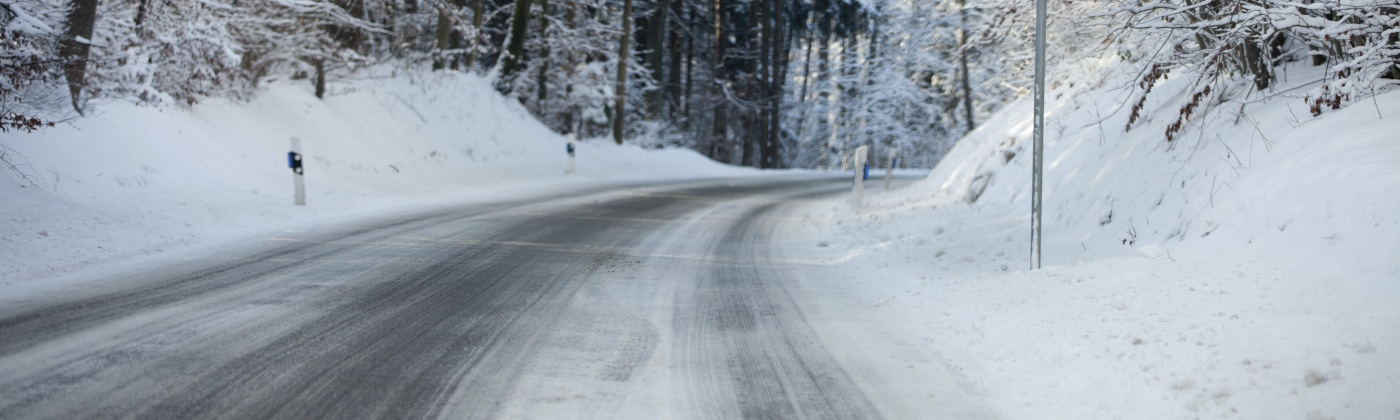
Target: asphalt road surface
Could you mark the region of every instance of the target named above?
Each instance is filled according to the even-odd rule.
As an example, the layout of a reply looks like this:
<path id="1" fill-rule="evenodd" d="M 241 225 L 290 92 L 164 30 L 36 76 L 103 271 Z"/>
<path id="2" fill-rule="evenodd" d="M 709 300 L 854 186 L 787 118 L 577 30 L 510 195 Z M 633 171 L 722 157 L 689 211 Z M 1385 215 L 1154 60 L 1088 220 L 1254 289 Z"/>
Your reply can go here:
<path id="1" fill-rule="evenodd" d="M 0 418 L 617 418 L 874 418 L 889 415 L 878 380 L 848 366 L 821 333 L 814 330 L 799 273 L 814 270 L 810 262 L 777 254 L 771 245 L 775 229 L 793 204 L 850 190 L 845 176 L 807 176 L 676 184 L 580 192 L 572 196 L 465 206 L 309 231 L 279 233 L 217 255 L 180 259 L 0 307 Z"/>

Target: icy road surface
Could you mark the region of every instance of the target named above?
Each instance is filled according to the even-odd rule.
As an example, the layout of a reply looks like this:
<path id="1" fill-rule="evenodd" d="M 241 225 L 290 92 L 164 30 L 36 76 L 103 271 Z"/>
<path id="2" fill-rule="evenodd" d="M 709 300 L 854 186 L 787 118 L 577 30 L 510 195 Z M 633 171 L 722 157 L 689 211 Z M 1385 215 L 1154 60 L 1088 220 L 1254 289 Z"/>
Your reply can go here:
<path id="1" fill-rule="evenodd" d="M 309 231 L 279 233 L 203 256 L 163 259 L 142 271 L 105 276 L 70 287 L 7 297 L 0 307 L 0 418 L 362 418 L 560 418 L 910 418 L 985 417 L 988 413 L 924 346 L 882 329 L 872 308 L 847 297 L 855 283 L 796 253 L 815 244 L 782 244 L 793 206 L 850 191 L 849 177 L 809 175 L 632 187 L 454 208 Z"/>

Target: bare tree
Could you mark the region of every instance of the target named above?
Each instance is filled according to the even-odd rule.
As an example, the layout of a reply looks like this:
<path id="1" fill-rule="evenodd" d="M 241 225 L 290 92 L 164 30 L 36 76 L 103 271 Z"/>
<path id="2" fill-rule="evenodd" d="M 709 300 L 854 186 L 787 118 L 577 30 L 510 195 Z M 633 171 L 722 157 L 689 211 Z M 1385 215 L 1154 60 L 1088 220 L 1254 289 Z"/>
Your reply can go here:
<path id="1" fill-rule="evenodd" d="M 624 136 L 627 78 L 627 64 L 630 59 L 629 55 L 632 29 L 632 16 L 633 4 L 632 0 L 624 0 L 624 9 L 622 21 L 623 30 L 621 35 L 617 66 L 618 66 L 615 92 L 616 98 L 613 113 L 613 138 L 617 144 L 622 144 Z"/>
<path id="2" fill-rule="evenodd" d="M 502 67 L 502 80 L 510 80 L 520 66 L 529 23 L 529 13 L 532 0 L 516 0 L 510 30 L 510 39 L 507 50 L 507 55 Z"/>
<path id="3" fill-rule="evenodd" d="M 85 74 L 90 50 L 92 33 L 96 22 L 97 0 L 72 0 L 66 16 L 66 28 L 65 35 L 61 42 L 59 55 L 65 66 L 65 74 L 69 87 L 73 107 L 79 114 L 83 112 L 80 105 L 80 95 L 85 83 Z"/>

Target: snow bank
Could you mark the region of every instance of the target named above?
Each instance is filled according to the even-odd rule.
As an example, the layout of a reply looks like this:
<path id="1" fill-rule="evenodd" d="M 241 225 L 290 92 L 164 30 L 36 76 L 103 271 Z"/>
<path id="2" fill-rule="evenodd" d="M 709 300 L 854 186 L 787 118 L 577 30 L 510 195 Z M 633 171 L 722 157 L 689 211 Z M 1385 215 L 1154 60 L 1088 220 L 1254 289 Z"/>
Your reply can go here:
<path id="1" fill-rule="evenodd" d="M 957 145 L 926 180 L 902 190 L 868 196 L 866 208 L 853 214 L 849 202 L 808 209 L 806 240 L 830 242 L 828 259 L 857 274 L 870 293 L 862 297 L 905 323 L 908 333 L 937 348 L 972 387 L 985 391 L 1002 414 L 1012 418 L 1391 418 L 1400 411 L 1400 228 L 1400 141 L 1400 92 L 1390 91 L 1318 117 L 1310 116 L 1299 94 L 1318 81 L 1322 69 L 1300 65 L 1287 67 L 1279 94 L 1215 104 L 1206 118 L 1198 117 L 1171 143 L 1162 134 L 1185 100 L 1187 77 L 1173 77 L 1159 84 L 1149 96 L 1146 118 L 1124 133 L 1131 93 L 1121 88 L 1139 78 L 1115 60 L 1081 62 L 1063 70 L 1047 94 L 1044 270 L 1028 271 L 1031 105 L 1028 99 L 1013 103 Z"/>
<path id="2" fill-rule="evenodd" d="M 297 226 L 430 201 L 458 201 L 498 194 L 507 186 L 555 185 L 562 190 L 607 180 L 697 177 L 751 172 L 719 165 L 685 150 L 646 150 L 601 139 L 585 141 L 578 147 L 577 175 L 564 176 L 566 139 L 545 128 L 516 103 L 497 94 L 484 78 L 453 73 L 399 74 L 335 85 L 325 100 L 316 99 L 305 81 L 273 83 L 251 102 L 210 101 L 185 111 L 110 103 L 97 106 L 97 114 L 34 134 L 9 133 L 3 142 L 29 164 L 35 186 L 10 171 L 1 171 L 0 196 L 0 284 L 16 283 L 75 270 L 97 263 L 250 234 L 276 226 Z M 308 206 L 292 207 L 291 173 L 285 160 L 292 136 L 303 140 Z"/>

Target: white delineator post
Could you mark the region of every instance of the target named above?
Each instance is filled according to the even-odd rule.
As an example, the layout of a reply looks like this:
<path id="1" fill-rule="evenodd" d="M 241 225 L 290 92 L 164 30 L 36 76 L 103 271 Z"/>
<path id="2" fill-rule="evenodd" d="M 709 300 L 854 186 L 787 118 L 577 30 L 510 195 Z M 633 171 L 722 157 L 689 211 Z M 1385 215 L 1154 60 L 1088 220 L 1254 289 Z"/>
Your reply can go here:
<path id="1" fill-rule="evenodd" d="M 854 205 L 859 208 L 862 204 L 863 194 L 863 187 L 865 171 L 864 169 L 867 159 L 868 146 L 861 146 L 856 149 L 854 159 L 854 183 L 853 187 Z"/>
<path id="2" fill-rule="evenodd" d="M 892 171 L 894 167 L 895 163 L 895 159 L 897 155 L 898 149 L 896 148 L 891 148 L 888 153 L 887 168 L 884 181 L 884 186 L 887 191 L 890 188 L 892 175 Z"/>
<path id="3" fill-rule="evenodd" d="M 573 174 L 575 171 L 575 150 L 576 138 L 575 134 L 572 133 L 568 135 L 568 142 L 566 148 L 568 155 L 568 162 L 566 172 L 566 174 Z"/>
<path id="4" fill-rule="evenodd" d="M 291 151 L 288 156 L 289 160 L 289 165 L 293 172 L 294 187 L 295 193 L 294 204 L 300 206 L 304 206 L 306 202 L 304 181 L 303 158 L 301 151 L 301 140 L 297 137 L 291 137 Z"/>

